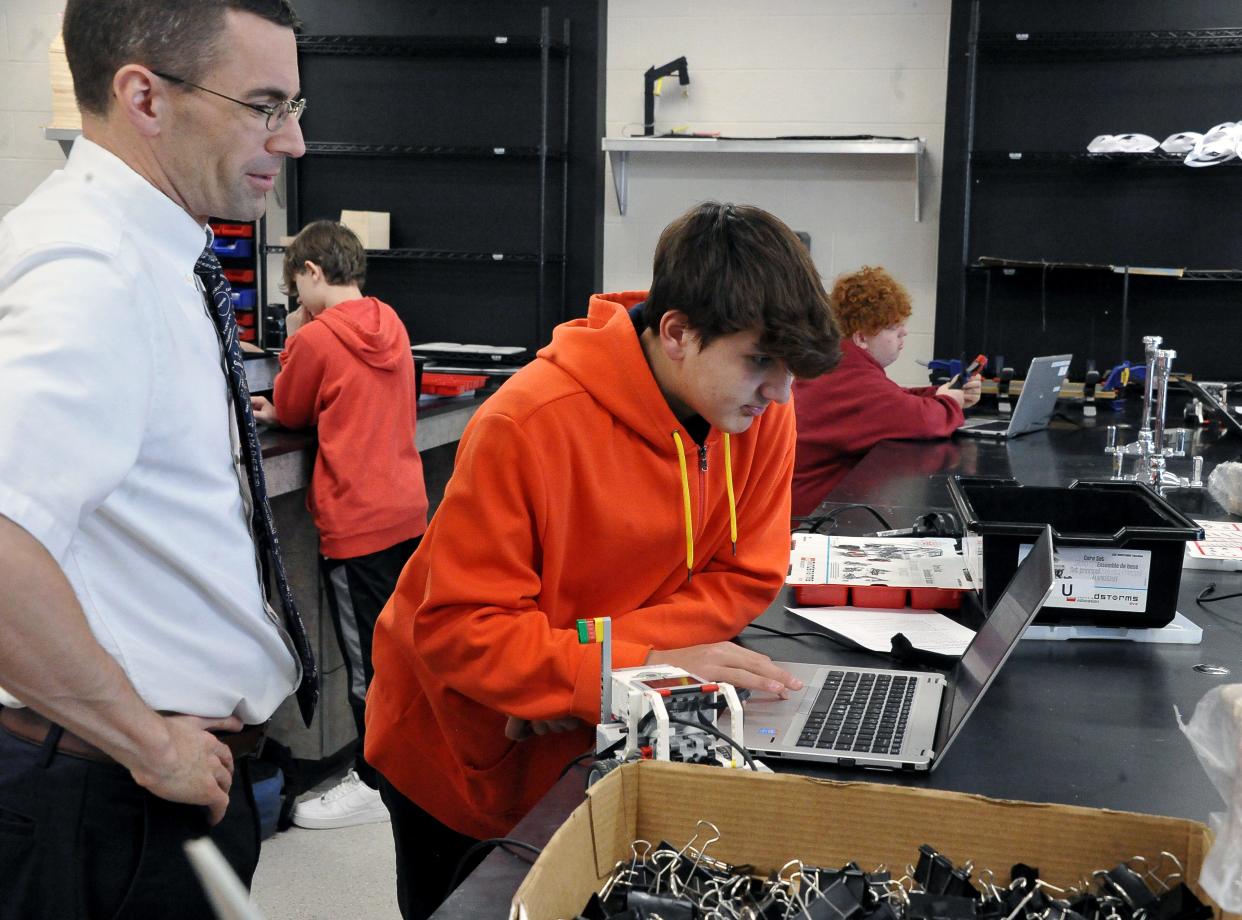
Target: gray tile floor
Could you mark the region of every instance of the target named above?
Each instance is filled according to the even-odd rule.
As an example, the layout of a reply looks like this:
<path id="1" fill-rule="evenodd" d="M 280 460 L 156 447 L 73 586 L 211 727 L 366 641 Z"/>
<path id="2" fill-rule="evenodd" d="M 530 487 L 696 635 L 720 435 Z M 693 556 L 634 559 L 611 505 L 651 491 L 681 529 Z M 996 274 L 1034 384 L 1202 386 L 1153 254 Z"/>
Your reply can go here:
<path id="1" fill-rule="evenodd" d="M 390 824 L 385 823 L 316 831 L 293 827 L 264 841 L 261 856 L 252 885 L 252 901 L 262 912 L 265 920 L 400 920 L 396 897 L 394 852 Z M 316 795 L 339 782 L 337 775 L 314 791 Z"/>

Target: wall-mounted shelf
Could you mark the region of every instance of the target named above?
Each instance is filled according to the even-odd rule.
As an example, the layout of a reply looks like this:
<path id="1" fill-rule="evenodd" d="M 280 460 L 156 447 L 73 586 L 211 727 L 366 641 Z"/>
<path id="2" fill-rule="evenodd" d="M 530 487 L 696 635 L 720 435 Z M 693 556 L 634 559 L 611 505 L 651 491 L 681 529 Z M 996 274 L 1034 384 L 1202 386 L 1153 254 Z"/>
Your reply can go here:
<path id="1" fill-rule="evenodd" d="M 602 139 L 602 148 L 609 157 L 619 212 L 624 215 L 627 209 L 628 189 L 628 158 L 631 153 L 726 154 L 867 155 L 906 155 L 914 158 L 914 220 L 921 221 L 921 169 L 925 145 L 923 139 L 865 139 L 843 140 L 815 139 L 747 139 L 680 137 L 608 137 Z"/>
<path id="2" fill-rule="evenodd" d="M 45 139 L 58 142 L 66 156 L 68 156 L 73 142 L 82 133 L 80 128 L 66 128 L 44 127 L 43 134 Z"/>

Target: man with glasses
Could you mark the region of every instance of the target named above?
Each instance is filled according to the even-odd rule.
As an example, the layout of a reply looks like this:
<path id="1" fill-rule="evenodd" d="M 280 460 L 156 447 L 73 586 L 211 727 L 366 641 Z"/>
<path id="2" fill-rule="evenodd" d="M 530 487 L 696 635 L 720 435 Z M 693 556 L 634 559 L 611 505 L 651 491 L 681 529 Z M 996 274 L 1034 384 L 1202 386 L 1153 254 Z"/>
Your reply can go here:
<path id="1" fill-rule="evenodd" d="M 179 846 L 185 838 L 209 832 L 247 884 L 257 863 L 259 838 L 253 799 L 235 770 L 255 748 L 267 719 L 296 686 L 308 720 L 314 701 L 314 666 L 288 592 L 270 606 L 264 595 L 265 571 L 283 588 L 278 548 L 269 522 L 236 355 L 236 328 L 209 244 L 208 215 L 237 221 L 259 218 L 285 158 L 304 154 L 293 11 L 285 0 L 68 0 L 63 32 L 84 128 L 67 161 L 0 224 L 0 657 L 0 918 L 213 916 Z"/>

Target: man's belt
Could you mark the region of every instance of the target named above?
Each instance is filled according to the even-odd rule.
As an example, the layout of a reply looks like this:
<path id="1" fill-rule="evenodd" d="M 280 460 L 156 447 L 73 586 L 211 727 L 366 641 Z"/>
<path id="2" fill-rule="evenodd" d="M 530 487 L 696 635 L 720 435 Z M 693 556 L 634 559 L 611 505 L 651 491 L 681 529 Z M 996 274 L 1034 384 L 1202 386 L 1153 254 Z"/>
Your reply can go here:
<path id="1" fill-rule="evenodd" d="M 15 708 L 1 707 L 0 712 L 0 727 L 18 737 L 36 744 L 43 744 L 55 724 L 39 714 L 27 708 Z M 239 731 L 214 733 L 218 739 L 228 747 L 236 758 L 258 753 L 270 723 L 248 725 Z M 64 729 L 55 747 L 59 752 L 103 763 L 115 763 L 114 759 L 96 746 Z"/>

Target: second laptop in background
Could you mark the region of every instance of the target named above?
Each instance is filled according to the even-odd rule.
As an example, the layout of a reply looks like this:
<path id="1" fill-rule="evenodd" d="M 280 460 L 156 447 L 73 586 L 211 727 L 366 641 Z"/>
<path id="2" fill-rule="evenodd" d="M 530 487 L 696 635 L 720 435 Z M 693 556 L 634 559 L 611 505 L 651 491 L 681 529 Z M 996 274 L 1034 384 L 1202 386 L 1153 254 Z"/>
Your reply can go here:
<path id="1" fill-rule="evenodd" d="M 967 421 L 956 430 L 960 433 L 974 436 L 994 438 L 1009 438 L 1047 428 L 1053 413 L 1061 387 L 1067 375 L 1072 355 L 1066 354 L 1033 358 L 1012 414 L 1008 419 L 976 417 Z"/>

